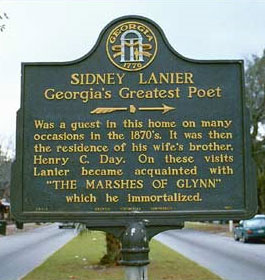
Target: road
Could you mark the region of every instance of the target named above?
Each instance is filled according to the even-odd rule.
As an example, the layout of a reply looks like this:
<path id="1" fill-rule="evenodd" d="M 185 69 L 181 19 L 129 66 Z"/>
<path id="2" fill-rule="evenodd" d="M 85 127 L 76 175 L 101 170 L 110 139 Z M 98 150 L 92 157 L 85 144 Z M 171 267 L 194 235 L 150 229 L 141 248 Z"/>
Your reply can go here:
<path id="1" fill-rule="evenodd" d="M 41 264 L 45 259 L 56 251 L 75 236 L 75 233 L 73 229 L 58 229 L 58 224 L 52 224 L 29 231 L 0 238 L 0 280 L 16 280 L 20 279 L 27 274 L 37 266 Z"/>
<path id="2" fill-rule="evenodd" d="M 181 230 L 173 230 L 161 233 L 154 238 L 192 260 L 207 268 L 224 279 L 229 280 L 265 280 L 265 243 L 249 243 L 245 244 L 240 242 L 235 242 L 231 237 L 223 236 L 223 235 L 197 231 L 192 229 L 185 229 Z M 204 279 L 208 280 L 212 279 Z"/>

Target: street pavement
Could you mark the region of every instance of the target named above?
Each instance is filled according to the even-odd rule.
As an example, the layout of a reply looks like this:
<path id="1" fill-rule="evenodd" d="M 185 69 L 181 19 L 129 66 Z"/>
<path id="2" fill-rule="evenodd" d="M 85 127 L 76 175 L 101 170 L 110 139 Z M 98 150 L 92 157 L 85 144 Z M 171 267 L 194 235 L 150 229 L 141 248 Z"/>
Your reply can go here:
<path id="1" fill-rule="evenodd" d="M 156 236 L 155 239 L 159 241 L 178 252 L 201 265 L 207 268 L 225 280 L 265 280 L 265 243 L 263 242 L 243 243 L 234 241 L 233 238 L 217 234 L 202 232 L 191 229 L 184 229 L 182 230 L 175 230 L 167 231 Z M 208 280 L 212 279 L 204 279 Z"/>
<path id="2" fill-rule="evenodd" d="M 32 230 L 0 238 L 0 280 L 16 280 L 20 279 L 36 267 L 38 266 L 48 257 L 73 238 L 76 234 L 73 229 L 58 229 L 58 224 L 56 223 Z"/>

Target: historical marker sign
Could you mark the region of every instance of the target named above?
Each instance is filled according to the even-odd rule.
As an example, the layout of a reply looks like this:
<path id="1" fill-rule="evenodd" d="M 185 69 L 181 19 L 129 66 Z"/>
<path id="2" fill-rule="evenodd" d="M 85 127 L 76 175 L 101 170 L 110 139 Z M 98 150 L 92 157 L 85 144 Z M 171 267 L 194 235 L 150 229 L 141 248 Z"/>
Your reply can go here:
<path id="1" fill-rule="evenodd" d="M 175 225 L 181 220 L 211 219 L 248 217 L 256 210 L 256 193 L 248 139 L 249 129 L 244 101 L 243 61 L 201 61 L 184 58 L 172 49 L 159 27 L 151 21 L 141 17 L 122 17 L 110 23 L 102 32 L 96 45 L 89 54 L 73 62 L 59 63 L 23 63 L 22 68 L 22 102 L 18 117 L 17 156 L 13 171 L 12 196 L 12 211 L 18 221 L 46 221 L 51 220 L 86 221 L 90 226 L 123 225 L 131 219 L 149 219 L 152 225 Z"/>

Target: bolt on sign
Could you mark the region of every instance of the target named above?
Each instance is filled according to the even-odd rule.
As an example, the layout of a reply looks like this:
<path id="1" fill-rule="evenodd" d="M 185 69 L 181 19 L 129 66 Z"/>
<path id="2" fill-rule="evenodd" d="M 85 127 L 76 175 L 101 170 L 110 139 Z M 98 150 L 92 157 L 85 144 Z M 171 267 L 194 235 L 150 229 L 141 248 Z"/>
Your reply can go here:
<path id="1" fill-rule="evenodd" d="M 244 218 L 254 215 L 256 208 L 255 178 L 250 154 L 249 123 L 245 106 L 243 60 L 196 60 L 183 57 L 171 47 L 161 29 L 151 20 L 135 15 L 114 20 L 102 31 L 94 48 L 85 56 L 74 61 L 59 63 L 22 63 L 22 100 L 17 120 L 17 156 L 13 167 L 12 194 L 12 208 L 15 218 L 20 221 L 86 221 L 90 226 L 123 225 L 133 219 L 148 219 L 152 225 L 175 225 L 181 220 L 198 220 Z"/>

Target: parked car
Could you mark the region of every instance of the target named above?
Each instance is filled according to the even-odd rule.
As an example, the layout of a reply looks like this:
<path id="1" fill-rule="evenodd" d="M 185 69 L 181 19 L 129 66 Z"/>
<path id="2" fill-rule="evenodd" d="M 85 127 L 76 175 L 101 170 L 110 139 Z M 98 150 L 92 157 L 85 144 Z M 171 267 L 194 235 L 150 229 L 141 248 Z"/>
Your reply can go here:
<path id="1" fill-rule="evenodd" d="M 234 232 L 234 237 L 235 241 L 243 240 L 241 241 L 245 243 L 251 240 L 255 240 L 265 239 L 265 217 L 257 215 L 253 218 L 249 220 L 244 220 L 240 221 L 238 226 L 235 227 Z"/>
<path id="2" fill-rule="evenodd" d="M 255 218 L 265 218 L 265 214 L 258 214 L 253 217 Z"/>
<path id="3" fill-rule="evenodd" d="M 62 222 L 64 223 L 60 223 L 58 227 L 60 228 L 58 229 L 67 228 L 75 228 L 75 224 L 70 222 Z"/>

